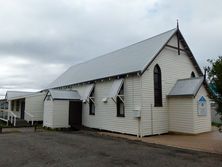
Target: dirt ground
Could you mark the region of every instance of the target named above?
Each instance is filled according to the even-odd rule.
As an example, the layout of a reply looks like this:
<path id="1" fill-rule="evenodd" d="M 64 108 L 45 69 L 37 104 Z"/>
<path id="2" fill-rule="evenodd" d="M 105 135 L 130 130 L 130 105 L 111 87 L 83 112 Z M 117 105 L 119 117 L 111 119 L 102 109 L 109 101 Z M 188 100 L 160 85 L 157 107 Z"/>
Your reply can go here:
<path id="1" fill-rule="evenodd" d="M 20 167 L 43 167 L 51 166 L 49 167 L 93 166 L 97 167 L 102 166 L 102 167 L 117 166 L 142 166 L 146 167 L 167 166 L 171 167 L 176 166 L 186 166 L 205 167 L 220 166 L 222 163 L 222 156 L 220 155 L 187 150 L 163 146 L 152 144 L 148 144 L 140 142 L 106 136 L 102 136 L 94 132 L 83 131 L 67 132 L 43 131 L 45 132 L 22 132 L 4 133 L 0 134 L 0 166 L 9 167 L 13 166 Z"/>

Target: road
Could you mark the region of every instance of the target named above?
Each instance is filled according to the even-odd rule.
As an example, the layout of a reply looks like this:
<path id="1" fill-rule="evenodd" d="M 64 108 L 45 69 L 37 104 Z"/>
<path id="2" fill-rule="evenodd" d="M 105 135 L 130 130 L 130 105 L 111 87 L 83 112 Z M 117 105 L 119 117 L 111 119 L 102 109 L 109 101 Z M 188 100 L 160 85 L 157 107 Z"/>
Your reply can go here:
<path id="1" fill-rule="evenodd" d="M 4 133 L 0 135 L 0 166 L 9 167 L 15 166 L 20 167 L 65 167 L 92 166 L 96 167 L 127 166 L 158 167 L 156 166 L 183 167 L 199 167 L 197 166 L 203 167 L 222 166 L 222 155 L 212 154 L 169 147 L 150 144 L 105 136 L 98 135 L 96 132 L 83 131 L 67 132 L 43 131 L 45 132 Z"/>

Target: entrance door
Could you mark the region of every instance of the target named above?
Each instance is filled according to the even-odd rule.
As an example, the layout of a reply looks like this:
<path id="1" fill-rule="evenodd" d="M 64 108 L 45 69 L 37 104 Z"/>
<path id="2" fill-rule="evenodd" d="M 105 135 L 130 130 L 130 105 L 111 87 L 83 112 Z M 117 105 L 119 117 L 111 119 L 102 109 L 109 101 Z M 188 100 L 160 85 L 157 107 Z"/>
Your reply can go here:
<path id="1" fill-rule="evenodd" d="M 80 101 L 70 101 L 69 104 L 69 125 L 72 127 L 79 129 L 81 127 L 82 123 L 82 102 Z"/>
<path id="2" fill-rule="evenodd" d="M 21 102 L 21 119 L 24 119 L 24 115 L 25 107 L 25 101 L 23 99 Z"/>

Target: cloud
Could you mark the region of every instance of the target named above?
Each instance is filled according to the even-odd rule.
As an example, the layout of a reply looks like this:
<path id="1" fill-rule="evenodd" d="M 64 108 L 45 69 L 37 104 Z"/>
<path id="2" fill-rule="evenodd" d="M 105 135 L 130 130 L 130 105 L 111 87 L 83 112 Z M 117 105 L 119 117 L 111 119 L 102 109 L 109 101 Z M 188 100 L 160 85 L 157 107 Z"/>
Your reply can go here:
<path id="1" fill-rule="evenodd" d="M 189 0 L 185 1 L 167 0 L 123 0 L 119 1 L 115 0 L 40 0 L 8 0 L 6 1 L 0 0 L 0 4 L 1 8 L 0 13 L 0 52 L 1 66 L 0 75 L 1 79 L 0 84 L 0 94 L 4 94 L 5 90 L 19 89 L 28 90 L 32 89 L 37 90 L 42 89 L 51 82 L 69 67 L 74 64 L 90 59 L 142 40 L 149 37 L 176 27 L 176 19 L 179 19 L 180 24 L 180 28 L 201 67 L 206 65 L 206 59 L 215 57 L 222 54 L 222 50 L 220 45 L 222 42 L 222 14 L 220 11 L 222 2 L 218 0 L 212 1 L 204 1 L 199 0 L 193 1 Z"/>

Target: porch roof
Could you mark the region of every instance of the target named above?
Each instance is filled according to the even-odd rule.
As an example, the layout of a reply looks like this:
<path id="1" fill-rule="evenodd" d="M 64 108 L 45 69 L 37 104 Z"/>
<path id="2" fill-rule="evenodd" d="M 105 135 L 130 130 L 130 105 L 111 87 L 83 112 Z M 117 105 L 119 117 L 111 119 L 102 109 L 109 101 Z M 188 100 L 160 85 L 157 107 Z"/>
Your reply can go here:
<path id="1" fill-rule="evenodd" d="M 79 94 L 76 90 L 57 90 L 49 89 L 48 93 L 47 94 L 47 95 L 50 94 L 53 100 L 81 100 L 81 98 Z"/>
<path id="2" fill-rule="evenodd" d="M 34 92 L 30 92 L 16 91 L 7 91 L 5 97 L 6 100 L 12 100 L 25 98 L 27 96 L 36 93 Z"/>
<path id="3" fill-rule="evenodd" d="M 196 78 L 190 78 L 177 80 L 176 84 L 174 86 L 171 90 L 169 94 L 167 95 L 170 96 L 195 96 L 200 88 L 204 80 L 204 77 L 198 77 Z"/>

